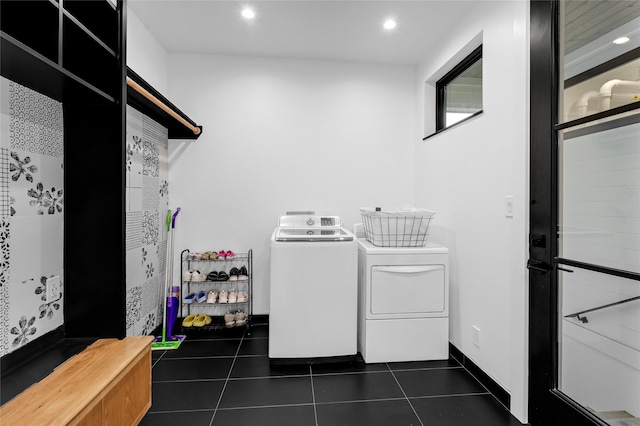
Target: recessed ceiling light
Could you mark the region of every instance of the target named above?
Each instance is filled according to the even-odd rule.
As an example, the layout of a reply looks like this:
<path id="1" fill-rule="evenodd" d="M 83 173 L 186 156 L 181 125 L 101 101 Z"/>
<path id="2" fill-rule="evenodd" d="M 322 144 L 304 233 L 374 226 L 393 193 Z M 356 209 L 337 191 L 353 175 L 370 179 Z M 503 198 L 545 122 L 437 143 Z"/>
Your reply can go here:
<path id="1" fill-rule="evenodd" d="M 612 42 L 615 44 L 623 44 L 631 40 L 627 37 L 621 37 L 616 39 Z"/>
<path id="2" fill-rule="evenodd" d="M 393 19 L 389 19 L 384 22 L 383 27 L 388 30 L 390 30 L 396 27 L 397 24 L 396 23 Z"/>
<path id="3" fill-rule="evenodd" d="M 248 19 L 252 19 L 255 17 L 255 13 L 252 9 L 248 8 L 244 8 L 241 13 L 244 18 Z"/>

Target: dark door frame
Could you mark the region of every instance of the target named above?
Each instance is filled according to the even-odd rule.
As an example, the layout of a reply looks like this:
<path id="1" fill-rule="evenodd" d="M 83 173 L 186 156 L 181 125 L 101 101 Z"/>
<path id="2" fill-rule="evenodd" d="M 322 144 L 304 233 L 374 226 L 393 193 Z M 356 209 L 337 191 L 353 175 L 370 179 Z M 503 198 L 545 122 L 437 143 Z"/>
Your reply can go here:
<path id="1" fill-rule="evenodd" d="M 569 424 L 573 426 L 606 424 L 557 390 L 558 352 L 558 295 L 558 280 L 554 260 L 558 254 L 557 234 L 558 214 L 558 142 L 556 128 L 558 113 L 558 85 L 559 79 L 558 60 L 560 52 L 558 45 L 558 0 L 530 0 L 530 195 L 529 276 L 529 421 L 532 426 L 544 426 L 556 424 Z"/>

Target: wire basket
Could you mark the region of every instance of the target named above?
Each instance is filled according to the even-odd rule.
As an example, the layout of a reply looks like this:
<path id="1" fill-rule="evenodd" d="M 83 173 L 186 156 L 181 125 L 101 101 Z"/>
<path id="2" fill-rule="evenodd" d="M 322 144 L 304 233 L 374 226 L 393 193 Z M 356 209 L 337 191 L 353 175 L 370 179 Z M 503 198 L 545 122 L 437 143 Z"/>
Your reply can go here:
<path id="1" fill-rule="evenodd" d="M 366 240 L 375 246 L 388 247 L 423 247 L 426 243 L 430 222 L 435 212 L 418 208 L 393 208 L 389 209 L 373 208 L 360 208 Z"/>

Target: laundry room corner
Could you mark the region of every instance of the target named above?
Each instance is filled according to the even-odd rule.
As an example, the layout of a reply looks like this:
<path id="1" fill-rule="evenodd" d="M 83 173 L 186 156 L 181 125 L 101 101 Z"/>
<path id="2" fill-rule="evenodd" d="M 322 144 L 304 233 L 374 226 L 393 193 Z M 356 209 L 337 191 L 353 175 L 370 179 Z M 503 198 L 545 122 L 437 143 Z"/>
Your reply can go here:
<path id="1" fill-rule="evenodd" d="M 176 247 L 190 247 L 196 250 L 238 249 L 254 251 L 255 314 L 268 314 L 269 298 L 269 239 L 279 217 L 288 211 L 311 210 L 319 214 L 334 214 L 343 217 L 347 230 L 360 220 L 359 206 L 380 203 L 402 205 L 412 201 L 414 68 L 410 66 L 377 65 L 315 60 L 180 54 L 171 53 L 169 63 L 170 96 L 188 111 L 208 111 L 202 118 L 202 124 L 207 130 L 195 143 L 170 143 L 170 201 L 182 208 L 181 230 L 176 237 Z"/>

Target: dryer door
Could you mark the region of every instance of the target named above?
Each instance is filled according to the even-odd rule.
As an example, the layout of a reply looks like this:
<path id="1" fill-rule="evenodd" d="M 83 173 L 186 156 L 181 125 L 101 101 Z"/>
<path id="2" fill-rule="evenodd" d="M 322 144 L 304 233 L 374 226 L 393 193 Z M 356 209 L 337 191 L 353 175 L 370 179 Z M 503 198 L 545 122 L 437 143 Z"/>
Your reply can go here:
<path id="1" fill-rule="evenodd" d="M 374 318 L 400 318 L 446 316 L 447 308 L 445 277 L 445 270 L 444 265 L 431 265 L 377 266 L 371 267 L 370 316 Z"/>

